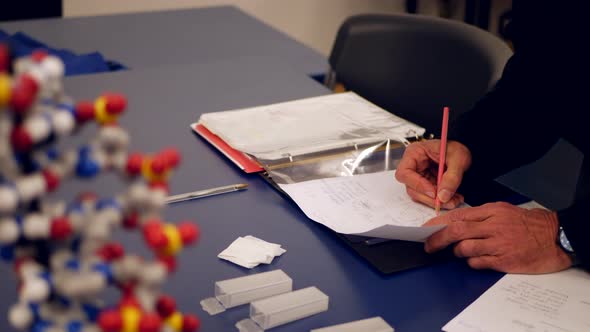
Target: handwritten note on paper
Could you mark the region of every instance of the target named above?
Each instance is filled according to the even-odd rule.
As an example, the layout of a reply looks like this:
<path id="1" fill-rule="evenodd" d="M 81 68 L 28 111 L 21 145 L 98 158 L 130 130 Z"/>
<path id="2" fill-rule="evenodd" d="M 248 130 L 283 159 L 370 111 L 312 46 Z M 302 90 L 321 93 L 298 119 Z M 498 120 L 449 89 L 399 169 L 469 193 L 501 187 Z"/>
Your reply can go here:
<path id="1" fill-rule="evenodd" d="M 571 269 L 557 273 L 540 275 L 506 275 L 474 302 L 456 317 L 443 327 L 443 331 L 452 332 L 477 332 L 498 331 L 531 332 L 575 332 L 590 331 L 590 274 L 584 271 L 576 269 Z"/>
<path id="2" fill-rule="evenodd" d="M 282 189 L 293 199 L 309 218 L 326 226 L 339 233 L 415 241 L 421 241 L 444 226 L 420 227 L 423 223 L 435 216 L 433 209 L 412 201 L 407 194 L 404 186 L 396 181 L 394 177 L 395 170 L 375 173 L 343 177 L 328 178 L 308 181 L 292 184 L 278 184 Z"/>

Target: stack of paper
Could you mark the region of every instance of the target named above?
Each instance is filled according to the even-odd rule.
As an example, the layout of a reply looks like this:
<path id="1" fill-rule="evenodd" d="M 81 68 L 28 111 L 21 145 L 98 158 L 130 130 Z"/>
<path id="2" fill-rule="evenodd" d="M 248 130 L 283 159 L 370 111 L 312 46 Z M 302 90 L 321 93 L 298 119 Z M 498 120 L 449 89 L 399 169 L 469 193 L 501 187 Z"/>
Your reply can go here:
<path id="1" fill-rule="evenodd" d="M 295 156 L 387 140 L 403 142 L 409 137 L 422 136 L 424 129 L 384 110 L 352 92 L 346 92 L 244 109 L 202 114 L 197 124 L 192 124 L 191 128 L 217 147 L 223 148 L 211 140 L 211 134 L 234 150 L 251 155 L 260 160 L 275 160 L 291 156 Z M 207 131 L 199 130 L 198 126 L 206 127 Z M 235 159 L 235 155 L 225 154 Z"/>
<path id="2" fill-rule="evenodd" d="M 240 237 L 230 244 L 230 246 L 221 252 L 218 257 L 232 262 L 243 267 L 249 268 L 253 268 L 261 263 L 266 264 L 270 264 L 274 258 L 281 255 L 287 251 L 278 244 L 270 243 L 250 235 L 249 235 L 244 237 Z"/>

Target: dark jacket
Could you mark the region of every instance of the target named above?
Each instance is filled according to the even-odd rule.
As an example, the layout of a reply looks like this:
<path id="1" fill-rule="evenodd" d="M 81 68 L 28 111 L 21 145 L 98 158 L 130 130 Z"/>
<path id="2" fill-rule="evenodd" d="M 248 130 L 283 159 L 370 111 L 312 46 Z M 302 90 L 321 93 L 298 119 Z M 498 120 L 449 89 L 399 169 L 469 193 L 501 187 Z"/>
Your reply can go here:
<path id="1" fill-rule="evenodd" d="M 513 169 L 536 160 L 546 153 L 559 138 L 563 138 L 578 148 L 585 156 L 577 189 L 575 202 L 568 208 L 558 212 L 560 224 L 585 268 L 590 268 L 590 168 L 590 121 L 586 121 L 590 107 L 590 96 L 589 71 L 590 57 L 588 51 L 589 35 L 585 16 L 588 12 L 586 1 L 531 1 L 513 0 L 512 22 L 508 28 L 515 50 L 495 88 L 476 104 L 472 110 L 461 115 L 451 126 L 449 137 L 465 144 L 472 151 L 473 162 L 469 172 L 471 177 L 492 179 Z"/>

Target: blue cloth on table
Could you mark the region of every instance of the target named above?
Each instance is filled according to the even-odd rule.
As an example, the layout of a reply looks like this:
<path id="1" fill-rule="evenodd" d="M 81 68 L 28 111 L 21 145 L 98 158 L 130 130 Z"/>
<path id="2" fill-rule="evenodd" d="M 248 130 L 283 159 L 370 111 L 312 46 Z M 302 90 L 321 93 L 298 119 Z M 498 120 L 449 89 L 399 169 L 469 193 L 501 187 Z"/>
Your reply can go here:
<path id="1" fill-rule="evenodd" d="M 114 61 L 105 59 L 99 52 L 94 52 L 86 54 L 76 54 L 68 50 L 62 49 L 54 49 L 44 44 L 21 32 L 17 32 L 11 35 L 1 30 L 0 31 L 0 43 L 7 43 L 13 56 L 17 57 L 29 55 L 35 50 L 42 49 L 53 55 L 59 57 L 64 63 L 66 76 L 123 70 L 128 69 L 123 65 Z"/>

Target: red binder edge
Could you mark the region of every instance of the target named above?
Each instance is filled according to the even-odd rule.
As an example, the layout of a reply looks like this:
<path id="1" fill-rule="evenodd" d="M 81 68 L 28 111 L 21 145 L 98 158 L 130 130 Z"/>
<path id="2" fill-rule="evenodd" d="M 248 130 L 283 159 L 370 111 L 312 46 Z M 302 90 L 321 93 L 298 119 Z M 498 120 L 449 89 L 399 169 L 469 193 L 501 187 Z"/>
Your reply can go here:
<path id="1" fill-rule="evenodd" d="M 211 132 L 204 126 L 198 123 L 191 124 L 191 129 L 202 137 L 221 152 L 229 159 L 241 169 L 247 173 L 256 173 L 264 170 L 261 165 L 244 153 L 234 149 L 220 138 Z"/>

